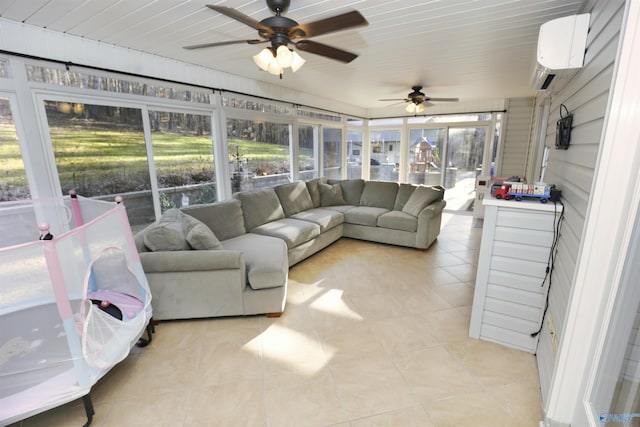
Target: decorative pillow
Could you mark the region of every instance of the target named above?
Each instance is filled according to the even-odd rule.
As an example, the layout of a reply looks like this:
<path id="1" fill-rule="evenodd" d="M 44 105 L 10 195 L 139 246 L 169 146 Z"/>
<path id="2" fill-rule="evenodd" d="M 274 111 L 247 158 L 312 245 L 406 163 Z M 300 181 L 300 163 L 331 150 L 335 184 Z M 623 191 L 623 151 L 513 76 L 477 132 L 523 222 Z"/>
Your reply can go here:
<path id="1" fill-rule="evenodd" d="M 181 212 L 176 208 L 165 211 L 157 223 L 148 230 L 144 236 L 144 245 L 151 251 L 172 251 L 189 250 L 190 247 L 186 240 L 183 228 Z"/>
<path id="2" fill-rule="evenodd" d="M 192 249 L 201 250 L 212 250 L 223 249 L 223 247 L 213 232 L 204 223 L 189 215 L 181 213 L 182 217 L 183 230 L 185 235 L 185 239 Z"/>
<path id="3" fill-rule="evenodd" d="M 310 194 L 310 195 L 314 209 L 320 206 L 320 195 L 319 184 L 326 183 L 326 177 L 320 177 L 322 178 L 317 178 L 307 181 L 306 182 L 307 188 Z"/>
<path id="4" fill-rule="evenodd" d="M 326 206 L 345 205 L 346 203 L 343 197 L 342 192 L 341 185 L 338 183 L 333 185 L 325 184 L 319 184 L 320 196 L 321 201 L 320 206 Z"/>
<path id="5" fill-rule="evenodd" d="M 402 209 L 402 211 L 417 217 L 422 209 L 437 200 L 441 200 L 443 197 L 443 191 L 433 187 L 427 186 L 418 186 L 413 192 Z"/>
<path id="6" fill-rule="evenodd" d="M 401 211 L 415 189 L 417 187 L 413 185 L 405 183 L 401 183 L 399 187 L 394 206 L 393 210 Z"/>

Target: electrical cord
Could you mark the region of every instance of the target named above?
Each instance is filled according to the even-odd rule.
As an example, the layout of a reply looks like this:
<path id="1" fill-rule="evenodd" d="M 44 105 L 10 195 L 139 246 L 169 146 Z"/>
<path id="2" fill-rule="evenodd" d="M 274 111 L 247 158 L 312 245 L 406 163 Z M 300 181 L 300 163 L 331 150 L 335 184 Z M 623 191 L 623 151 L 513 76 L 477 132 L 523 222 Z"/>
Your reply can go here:
<path id="1" fill-rule="evenodd" d="M 555 260 L 557 252 L 557 247 L 559 239 L 561 225 L 564 219 L 564 204 L 560 201 L 554 201 L 554 215 L 553 238 L 552 244 L 550 248 L 545 275 L 540 286 L 543 287 L 548 278 L 549 284 L 546 295 L 545 304 L 539 329 L 535 332 L 534 332 L 529 335 L 533 338 L 540 334 L 543 328 L 544 323 L 549 305 L 549 299 L 552 281 L 552 275 L 555 265 Z M 559 217 L 558 214 L 557 205 L 559 202 L 561 206 L 561 211 Z"/>

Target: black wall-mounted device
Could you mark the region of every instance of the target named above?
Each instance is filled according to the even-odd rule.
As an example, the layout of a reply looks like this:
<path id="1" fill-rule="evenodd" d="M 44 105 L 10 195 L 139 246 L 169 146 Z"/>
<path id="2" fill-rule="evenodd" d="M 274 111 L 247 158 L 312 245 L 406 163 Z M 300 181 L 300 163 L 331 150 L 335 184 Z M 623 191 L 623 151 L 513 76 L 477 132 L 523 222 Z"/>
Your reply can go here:
<path id="1" fill-rule="evenodd" d="M 572 125 L 573 115 L 568 112 L 568 110 L 564 104 L 561 104 L 560 109 L 560 114 L 561 118 L 557 121 L 556 130 L 556 134 L 555 143 L 556 149 L 568 149 L 570 144 L 571 129 Z M 562 113 L 564 108 L 565 114 Z"/>

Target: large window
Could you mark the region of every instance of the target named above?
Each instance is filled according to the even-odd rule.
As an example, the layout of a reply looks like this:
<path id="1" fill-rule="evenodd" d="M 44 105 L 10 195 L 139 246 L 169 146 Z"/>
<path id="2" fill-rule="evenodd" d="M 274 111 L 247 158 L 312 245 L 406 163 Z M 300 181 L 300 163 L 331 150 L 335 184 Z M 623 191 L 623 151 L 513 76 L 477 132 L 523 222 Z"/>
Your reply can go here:
<path id="1" fill-rule="evenodd" d="M 308 125 L 300 125 L 298 128 L 299 152 L 298 164 L 299 166 L 299 178 L 302 180 L 309 180 L 318 177 L 318 126 Z"/>
<path id="2" fill-rule="evenodd" d="M 227 146 L 214 145 L 212 131 L 213 119 L 220 111 L 213 108 L 212 90 L 146 78 L 12 57 L 0 60 L 0 78 L 10 87 L 15 84 L 32 93 L 44 106 L 46 120 L 36 124 L 39 111 L 30 112 L 25 102 L 28 126 L 48 125 L 51 147 L 44 150 L 37 140 L 19 145 L 9 106 L 14 94 L 0 92 L 0 201 L 30 197 L 26 176 L 33 178 L 31 192 L 46 195 L 57 192 L 52 186 L 50 173 L 56 173 L 63 195 L 73 188 L 82 195 L 110 200 L 116 195 L 124 196 L 132 226 L 144 225 L 154 220 L 167 208 L 215 201 L 230 188 L 235 192 L 287 183 L 295 176 L 305 180 L 320 176 L 334 179 L 366 177 L 373 180 L 445 185 L 450 189 L 457 188 L 461 182 L 470 182 L 481 167 L 492 170 L 500 127 L 501 114 L 477 113 L 364 120 L 329 111 L 317 110 L 288 103 L 231 93 L 215 97 L 221 101 L 217 108 L 224 111 Z M 225 166 L 224 183 L 218 183 L 214 164 Z M 494 145 L 485 149 L 486 160 L 481 158 L 486 141 Z M 7 67 L 10 60 L 24 66 Z M 34 150 L 35 155 L 22 154 L 21 150 Z M 8 81 L 14 73 L 21 74 L 19 79 Z M 214 160 L 214 153 L 225 158 Z M 295 126 L 298 135 L 290 135 Z M 297 146 L 290 146 L 296 136 Z"/>
<path id="3" fill-rule="evenodd" d="M 210 116 L 193 114 L 153 111 L 149 111 L 149 120 L 151 129 L 155 168 L 160 195 L 160 206 L 162 211 L 171 208 L 191 204 L 211 203 L 217 200 Z"/>
<path id="4" fill-rule="evenodd" d="M 483 159 L 483 155 L 487 132 L 487 127 L 467 127 L 455 128 L 451 127 L 449 133 L 447 147 L 446 166 L 444 172 L 444 186 L 448 189 L 458 186 L 468 185 L 472 191 L 475 185 L 475 178 L 480 172 Z"/>
<path id="5" fill-rule="evenodd" d="M 152 222 L 155 218 L 152 198 L 150 177 L 142 121 L 142 113 L 141 109 L 65 102 L 45 101 L 45 107 L 57 170 L 63 194 L 74 188 L 81 196 L 112 199 L 112 195 L 122 195 L 127 206 L 127 211 L 131 225 L 138 225 Z"/>
<path id="6" fill-rule="evenodd" d="M 323 127 L 323 176 L 333 179 L 340 179 L 342 176 L 342 130 L 338 128 Z"/>
<path id="7" fill-rule="evenodd" d="M 362 166 L 363 132 L 360 130 L 347 130 L 347 179 L 354 179 L 361 178 L 362 174 Z"/>
<path id="8" fill-rule="evenodd" d="M 443 149 L 446 137 L 446 128 L 424 128 L 420 129 L 410 129 L 409 134 L 409 171 L 408 182 L 415 184 L 438 185 L 442 184 L 442 175 Z"/>
<path id="9" fill-rule="evenodd" d="M 0 171 L 2 172 L 0 176 L 0 202 L 28 199 L 30 194 L 16 131 L 10 107 L 10 102 L 8 98 L 0 96 Z"/>
<path id="10" fill-rule="evenodd" d="M 232 187 L 233 192 L 243 191 L 257 188 L 270 187 L 290 181 L 290 126 L 286 124 L 252 120 L 237 119 L 229 118 L 227 122 L 227 135 Z"/>
<path id="11" fill-rule="evenodd" d="M 371 147 L 370 166 L 370 180 L 398 182 L 398 172 L 400 160 L 400 130 L 395 129 L 391 130 L 370 130 Z"/>
<path id="12" fill-rule="evenodd" d="M 347 125 L 347 176 L 348 179 L 362 178 L 363 140 L 363 129 L 364 122 L 362 119 L 354 118 L 347 118 Z"/>
<path id="13" fill-rule="evenodd" d="M 399 182 L 399 176 L 401 133 L 400 129 L 403 124 L 403 119 L 399 118 L 389 118 L 385 119 L 375 119 L 369 121 L 370 161 L 370 170 L 369 179 L 373 180 Z"/>

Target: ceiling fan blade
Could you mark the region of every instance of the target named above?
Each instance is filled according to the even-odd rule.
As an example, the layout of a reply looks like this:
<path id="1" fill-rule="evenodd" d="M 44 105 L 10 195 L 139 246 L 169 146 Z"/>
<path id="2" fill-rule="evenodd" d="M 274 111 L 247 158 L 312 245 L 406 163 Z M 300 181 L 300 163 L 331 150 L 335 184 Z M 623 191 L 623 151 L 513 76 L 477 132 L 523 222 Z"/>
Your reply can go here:
<path id="1" fill-rule="evenodd" d="M 428 99 L 429 101 L 444 102 L 458 102 L 459 100 L 459 98 L 433 98 L 429 97 Z"/>
<path id="2" fill-rule="evenodd" d="M 422 101 L 422 105 L 426 107 L 429 107 L 434 105 L 434 104 L 428 101 L 424 101 L 423 103 Z"/>
<path id="3" fill-rule="evenodd" d="M 261 34 L 271 35 L 274 33 L 272 28 L 263 24 L 260 22 L 234 9 L 225 6 L 207 5 L 207 7 L 215 11 L 247 25 L 261 32 Z"/>
<path id="4" fill-rule="evenodd" d="M 238 40 L 218 42 L 200 44 L 194 45 L 185 46 L 182 48 L 189 50 L 221 46 L 246 43 L 249 44 L 255 44 L 267 42 L 269 40 L 260 40 L 256 39 L 254 40 Z"/>
<path id="5" fill-rule="evenodd" d="M 295 47 L 299 50 L 312 53 L 346 63 L 353 61 L 359 55 L 340 49 L 336 48 L 320 43 L 308 40 L 302 40 L 295 43 Z"/>
<path id="6" fill-rule="evenodd" d="M 300 24 L 291 28 L 289 31 L 289 37 L 293 39 L 304 37 L 312 37 L 359 26 L 368 25 L 368 21 L 357 10 L 306 24 Z"/>
<path id="7" fill-rule="evenodd" d="M 379 99 L 379 101 L 400 101 L 407 102 L 411 100 L 404 98 L 403 98 L 394 98 L 390 99 Z"/>

